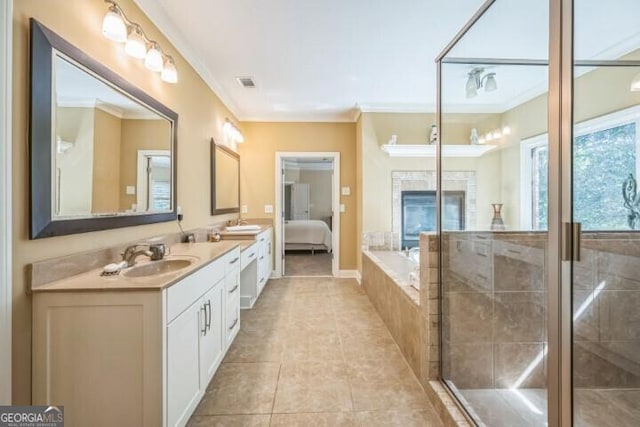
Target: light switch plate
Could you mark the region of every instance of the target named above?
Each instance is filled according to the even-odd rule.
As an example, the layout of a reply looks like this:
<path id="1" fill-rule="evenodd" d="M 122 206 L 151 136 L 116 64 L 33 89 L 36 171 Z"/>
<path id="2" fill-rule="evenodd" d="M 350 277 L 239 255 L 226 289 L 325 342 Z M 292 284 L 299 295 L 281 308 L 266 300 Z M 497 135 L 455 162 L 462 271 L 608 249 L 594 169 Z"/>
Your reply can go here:
<path id="1" fill-rule="evenodd" d="M 342 196 L 350 196 L 351 192 L 350 193 L 350 188 L 349 186 L 345 186 L 341 188 L 341 192 Z"/>
<path id="2" fill-rule="evenodd" d="M 340 204 L 340 211 L 341 213 L 345 213 L 346 212 L 346 208 L 344 204 Z"/>
<path id="3" fill-rule="evenodd" d="M 242 205 L 241 208 L 241 213 L 243 214 L 247 214 L 248 212 L 248 206 L 246 205 Z"/>
<path id="4" fill-rule="evenodd" d="M 264 213 L 270 214 L 273 213 L 273 205 L 264 205 Z"/>
<path id="5" fill-rule="evenodd" d="M 126 194 L 129 195 L 134 195 L 136 194 L 136 190 L 135 186 L 126 186 Z"/>

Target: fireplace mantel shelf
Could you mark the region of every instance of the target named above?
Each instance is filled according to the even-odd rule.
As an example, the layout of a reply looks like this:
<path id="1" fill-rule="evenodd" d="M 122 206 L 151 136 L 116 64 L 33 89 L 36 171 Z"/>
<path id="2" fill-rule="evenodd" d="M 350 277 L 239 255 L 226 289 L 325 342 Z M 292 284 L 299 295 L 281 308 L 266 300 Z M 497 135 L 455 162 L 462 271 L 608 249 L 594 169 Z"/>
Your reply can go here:
<path id="1" fill-rule="evenodd" d="M 381 149 L 387 153 L 391 157 L 436 157 L 436 145 L 410 144 L 386 144 L 381 146 Z M 463 144 L 459 145 L 443 145 L 443 157 L 479 157 L 496 148 L 496 145 L 476 145 Z"/>

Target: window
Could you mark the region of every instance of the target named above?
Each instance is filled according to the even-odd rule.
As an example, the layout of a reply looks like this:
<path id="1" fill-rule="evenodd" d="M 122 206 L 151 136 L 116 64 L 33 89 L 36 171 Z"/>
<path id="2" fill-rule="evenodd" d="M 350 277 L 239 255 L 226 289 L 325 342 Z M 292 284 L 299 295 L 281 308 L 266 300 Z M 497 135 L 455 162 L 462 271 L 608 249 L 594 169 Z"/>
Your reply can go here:
<path id="1" fill-rule="evenodd" d="M 640 169 L 638 159 L 640 151 L 640 107 L 635 107 L 587 121 L 576 125 L 574 131 L 573 158 L 573 211 L 574 221 L 582 223 L 582 230 L 628 230 L 627 212 L 624 208 L 621 189 L 624 181 L 631 173 L 637 178 Z M 523 229 L 547 230 L 548 147 L 547 134 L 522 141 L 521 147 L 522 195 L 521 225 Z"/>

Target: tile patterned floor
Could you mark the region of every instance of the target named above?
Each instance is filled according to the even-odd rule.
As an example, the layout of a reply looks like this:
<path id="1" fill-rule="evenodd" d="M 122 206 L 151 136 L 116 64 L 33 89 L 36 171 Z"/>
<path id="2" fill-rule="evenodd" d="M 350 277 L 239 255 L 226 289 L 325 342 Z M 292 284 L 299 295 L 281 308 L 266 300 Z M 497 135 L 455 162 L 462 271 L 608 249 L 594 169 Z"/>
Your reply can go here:
<path id="1" fill-rule="evenodd" d="M 489 426 L 545 426 L 547 421 L 547 402 L 546 391 L 542 389 L 520 389 L 516 391 L 505 389 L 476 389 L 474 390 L 459 390 L 463 397 L 483 424 Z M 579 388 L 574 391 L 574 425 L 578 427 L 602 427 L 606 426 L 625 427 L 634 427 L 640 425 L 640 389 L 583 389 Z"/>
<path id="2" fill-rule="evenodd" d="M 441 422 L 385 326 L 360 286 L 352 279 L 312 278 L 286 278 L 270 281 L 253 309 L 242 311 L 240 332 L 222 364 L 209 386 L 206 394 L 189 423 L 190 427 L 219 426 L 403 426 L 442 426 Z"/>
<path id="3" fill-rule="evenodd" d="M 313 255 L 308 251 L 295 251 L 285 253 L 285 276 L 332 276 L 332 261 L 331 254 L 325 253 L 316 253 Z"/>

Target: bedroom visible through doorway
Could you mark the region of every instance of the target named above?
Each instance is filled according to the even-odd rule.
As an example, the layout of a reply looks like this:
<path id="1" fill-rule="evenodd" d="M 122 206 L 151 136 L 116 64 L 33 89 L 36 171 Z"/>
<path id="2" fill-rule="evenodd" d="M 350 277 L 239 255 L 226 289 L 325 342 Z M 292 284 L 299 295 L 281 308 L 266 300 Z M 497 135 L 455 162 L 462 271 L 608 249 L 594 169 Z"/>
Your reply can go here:
<path id="1" fill-rule="evenodd" d="M 337 161 L 335 153 L 279 153 L 278 166 L 281 176 L 278 184 L 279 200 L 278 220 L 281 238 L 277 247 L 281 256 L 280 273 L 284 276 L 330 276 L 337 275 L 338 270 L 335 250 L 337 245 L 336 213 L 337 190 L 339 186 L 338 178 L 334 173 Z"/>

